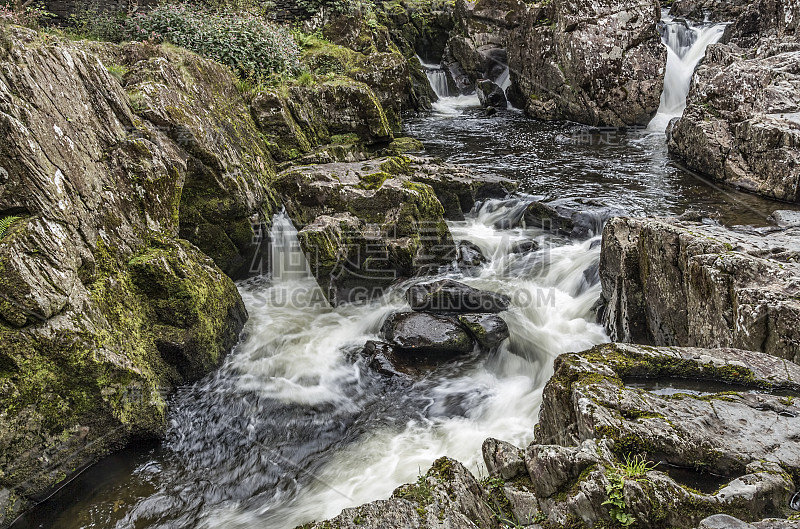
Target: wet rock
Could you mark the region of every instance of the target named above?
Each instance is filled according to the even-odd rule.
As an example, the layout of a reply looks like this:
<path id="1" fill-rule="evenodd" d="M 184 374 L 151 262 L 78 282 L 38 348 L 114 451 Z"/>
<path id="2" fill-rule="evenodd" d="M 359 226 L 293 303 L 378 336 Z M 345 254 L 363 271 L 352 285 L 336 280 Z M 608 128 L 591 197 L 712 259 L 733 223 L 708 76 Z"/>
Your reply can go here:
<path id="1" fill-rule="evenodd" d="M 645 219 L 617 218 L 609 221 L 604 232 L 600 266 L 600 274 L 605 304 L 604 323 L 613 340 L 666 345 L 717 347 L 734 347 L 762 352 L 800 362 L 800 302 L 797 297 L 800 280 L 800 233 L 796 227 L 762 232 L 744 229 L 731 230 L 715 225 L 670 219 Z"/>
<path id="2" fill-rule="evenodd" d="M 800 106 L 800 73 L 796 70 L 800 59 L 800 46 L 768 39 L 752 50 L 743 50 L 734 45 L 713 45 L 708 48 L 703 65 L 696 71 L 683 116 L 670 128 L 669 151 L 681 158 L 687 167 L 718 180 L 761 195 L 791 202 L 800 202 L 800 118 L 796 111 Z"/>
<path id="3" fill-rule="evenodd" d="M 340 515 L 328 521 L 309 524 L 307 529 L 323 529 L 327 527 L 343 527 L 373 529 L 384 529 L 388 527 L 430 529 L 448 528 L 455 529 L 473 529 L 477 527 L 494 527 L 493 511 L 487 504 L 489 497 L 469 471 L 456 461 L 448 458 L 442 458 L 434 462 L 430 470 L 415 483 L 402 486 L 395 490 L 390 499 L 372 502 L 359 507 L 344 509 Z"/>
<path id="4" fill-rule="evenodd" d="M 192 382 L 216 367 L 238 339 L 247 315 L 235 284 L 219 267 L 233 275 L 250 266 L 254 228 L 264 224 L 272 208 L 265 183 L 273 174 L 269 154 L 228 69 L 184 51 L 145 44 L 120 46 L 72 41 L 0 23 L 0 87 L 0 213 L 19 217 L 0 238 L 0 447 L 0 525 L 7 525 L 32 499 L 45 496 L 74 473 L 134 439 L 160 438 L 166 430 L 166 396 L 178 385 Z M 129 68 L 123 83 L 108 73 L 109 57 Z M 236 127 L 219 126 L 235 119 Z"/>
<path id="5" fill-rule="evenodd" d="M 468 332 L 461 326 L 448 317 L 432 314 L 415 312 L 393 313 L 383 324 L 381 332 L 385 339 L 393 345 L 399 354 L 408 353 L 446 358 L 470 352 L 474 349 L 474 343 Z"/>
<path id="6" fill-rule="evenodd" d="M 440 313 L 495 313 L 507 310 L 510 304 L 510 298 L 502 294 L 479 290 L 459 282 L 445 279 L 429 283 L 416 284 L 410 287 L 406 293 L 406 298 L 413 310 Z"/>
<path id="7" fill-rule="evenodd" d="M 586 1 L 571 2 L 544 2 L 526 5 L 518 14 L 519 23 L 511 30 L 507 45 L 511 79 L 525 97 L 527 114 L 535 118 L 551 120 L 565 119 L 592 125 L 624 126 L 646 124 L 657 110 L 663 85 L 667 54 L 656 28 L 660 18 L 660 6 L 657 0 L 638 0 L 621 5 L 610 0 Z"/>
<path id="8" fill-rule="evenodd" d="M 522 454 L 522 450 L 506 442 L 491 438 L 488 438 L 483 442 L 482 449 L 483 460 L 490 476 L 498 476 L 505 480 L 510 480 L 526 473 L 527 472 Z"/>
<path id="9" fill-rule="evenodd" d="M 516 254 L 524 254 L 534 252 L 539 249 L 539 242 L 532 240 L 522 241 L 514 243 L 511 248 L 509 252 Z"/>
<path id="10" fill-rule="evenodd" d="M 605 222 L 612 217 L 624 214 L 623 210 L 605 205 L 591 200 L 573 199 L 559 199 L 546 202 L 532 202 L 526 209 L 522 218 L 526 226 L 535 227 L 579 239 L 587 239 L 599 235 Z"/>
<path id="11" fill-rule="evenodd" d="M 469 332 L 483 350 L 490 351 L 495 349 L 506 339 L 510 336 L 508 327 L 505 321 L 500 316 L 493 314 L 464 314 L 458 316 L 458 320 Z"/>
<path id="12" fill-rule="evenodd" d="M 732 516 L 724 514 L 716 514 L 708 517 L 701 521 L 697 529 L 756 529 L 753 525 L 742 521 Z"/>
<path id="13" fill-rule="evenodd" d="M 459 241 L 456 246 L 456 257 L 450 265 L 451 270 L 462 273 L 466 276 L 471 276 L 478 275 L 481 269 L 488 261 L 478 246 L 468 241 Z"/>
<path id="14" fill-rule="evenodd" d="M 397 358 L 392 344 L 370 340 L 365 344 L 362 354 L 367 360 L 367 364 L 371 369 L 384 376 L 404 380 L 408 380 L 411 376 L 419 374 L 418 370 L 412 368 L 402 363 L 402 359 Z"/>
<path id="15" fill-rule="evenodd" d="M 480 102 L 482 106 L 502 109 L 506 108 L 508 103 L 504 92 L 498 85 L 491 81 L 484 79 L 477 81 L 476 89 Z"/>
<path id="16" fill-rule="evenodd" d="M 777 210 L 772 213 L 771 218 L 777 226 L 784 228 L 796 227 L 800 227 L 800 211 L 782 210 Z"/>

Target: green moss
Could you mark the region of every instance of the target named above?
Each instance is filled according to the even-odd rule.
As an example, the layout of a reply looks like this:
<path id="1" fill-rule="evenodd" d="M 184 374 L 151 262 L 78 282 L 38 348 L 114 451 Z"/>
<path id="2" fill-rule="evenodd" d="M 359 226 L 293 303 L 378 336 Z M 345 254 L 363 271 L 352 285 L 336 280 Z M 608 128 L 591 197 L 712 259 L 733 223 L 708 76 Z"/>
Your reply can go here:
<path id="1" fill-rule="evenodd" d="M 360 183 L 355 187 L 362 189 L 377 190 L 382 186 L 384 182 L 393 176 L 389 173 L 384 171 L 380 171 L 375 173 L 360 175 Z"/>

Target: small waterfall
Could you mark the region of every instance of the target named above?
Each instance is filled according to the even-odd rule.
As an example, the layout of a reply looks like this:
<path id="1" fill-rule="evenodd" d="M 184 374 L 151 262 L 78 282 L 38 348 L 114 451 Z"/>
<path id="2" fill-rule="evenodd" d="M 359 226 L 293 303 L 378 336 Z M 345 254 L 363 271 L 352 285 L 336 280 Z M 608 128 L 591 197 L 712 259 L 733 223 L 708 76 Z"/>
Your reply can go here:
<path id="1" fill-rule="evenodd" d="M 297 280 L 311 277 L 310 268 L 298 240 L 298 233 L 284 209 L 274 216 L 270 234 L 270 249 L 272 278 L 276 281 Z"/>
<path id="2" fill-rule="evenodd" d="M 505 93 L 510 86 L 511 86 L 510 71 L 509 67 L 506 67 L 502 74 L 497 78 L 495 82 L 503 91 Z"/>
<path id="3" fill-rule="evenodd" d="M 424 63 L 421 58 L 417 57 L 425 72 L 432 88 L 439 98 L 451 97 L 446 71 L 439 65 Z"/>
<path id="4" fill-rule="evenodd" d="M 688 94 L 692 77 L 697 66 L 704 56 L 708 45 L 718 42 L 724 33 L 725 24 L 701 25 L 694 26 L 683 20 L 676 20 L 665 13 L 659 26 L 662 37 L 662 41 L 667 48 L 668 56 L 663 90 L 658 111 L 648 126 L 648 130 L 655 132 L 664 132 L 670 120 L 681 115 L 686 106 L 686 98 Z"/>

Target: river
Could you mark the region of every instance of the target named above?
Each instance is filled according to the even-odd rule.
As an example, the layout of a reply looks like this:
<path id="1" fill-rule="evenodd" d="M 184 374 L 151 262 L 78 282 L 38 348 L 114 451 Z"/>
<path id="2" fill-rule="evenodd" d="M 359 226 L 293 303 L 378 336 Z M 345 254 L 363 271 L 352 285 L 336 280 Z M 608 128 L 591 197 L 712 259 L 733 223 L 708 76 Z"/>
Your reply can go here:
<path id="1" fill-rule="evenodd" d="M 578 243 L 537 229 L 503 229 L 503 219 L 513 218 L 531 197 L 591 199 L 635 215 L 678 215 L 692 209 L 710 222 L 765 225 L 770 212 L 782 205 L 713 184 L 678 167 L 667 155 L 663 126 L 676 111 L 674 94 L 664 94 L 659 125 L 626 131 L 533 121 L 512 108 L 489 117 L 470 96 L 443 98 L 430 113 L 405 119 L 405 132 L 423 141 L 428 155 L 515 180 L 524 199 L 485 202 L 462 221 L 449 223 L 454 239 L 475 242 L 490 260 L 475 277 L 450 276 L 477 287 L 509 294 L 514 304 L 504 315 L 511 337 L 495 355 L 445 365 L 412 384 L 390 383 L 364 366 L 359 351 L 367 340 L 376 339 L 383 318 L 405 305 L 401 286 L 368 304 L 328 307 L 307 271 L 290 222 L 284 215 L 276 217 L 272 234 L 275 253 L 290 266 L 274 266 L 272 275 L 238 284 L 250 315 L 244 338 L 218 371 L 172 397 L 167 438 L 163 443 L 135 445 L 91 467 L 17 523 L 14 528 L 106 529 L 251 528 L 290 529 L 302 523 L 336 516 L 341 509 L 388 496 L 396 486 L 415 479 L 443 454 L 464 462 L 476 475 L 485 475 L 479 451 L 484 438 L 496 437 L 524 447 L 532 439 L 543 389 L 557 354 L 582 350 L 608 340 L 593 311 L 601 289 L 591 275 L 599 260 L 599 235 Z M 696 66 L 694 41 L 712 41 L 719 28 L 700 28 L 677 37 L 671 55 L 673 77 L 664 84 L 672 90 L 689 90 L 685 69 Z M 514 253 L 514 243 L 536 240 L 540 247 L 534 252 Z M 676 33 L 666 18 L 665 43 Z"/>

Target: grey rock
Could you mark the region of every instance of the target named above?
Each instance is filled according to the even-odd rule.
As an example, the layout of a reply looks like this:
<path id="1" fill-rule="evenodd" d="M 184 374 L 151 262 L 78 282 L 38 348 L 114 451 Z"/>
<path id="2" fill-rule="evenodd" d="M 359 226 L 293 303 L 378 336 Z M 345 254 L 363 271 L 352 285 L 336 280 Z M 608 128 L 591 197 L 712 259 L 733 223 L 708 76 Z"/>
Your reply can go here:
<path id="1" fill-rule="evenodd" d="M 488 261 L 486 257 L 478 246 L 468 241 L 458 241 L 456 248 L 456 257 L 451 266 L 456 270 L 468 275 L 476 274 Z"/>
<path id="2" fill-rule="evenodd" d="M 661 44 L 656 26 L 660 18 L 660 6 L 657 0 L 637 0 L 620 5 L 610 0 L 582 0 L 570 2 L 544 2 L 524 5 L 516 15 L 518 22 L 511 30 L 507 41 L 508 61 L 512 74 L 511 79 L 526 99 L 525 113 L 535 118 L 551 120 L 566 119 L 592 125 L 622 126 L 647 123 L 658 108 L 665 70 L 666 50 Z"/>
<path id="3" fill-rule="evenodd" d="M 470 333 L 483 351 L 491 351 L 495 349 L 505 340 L 510 336 L 509 330 L 506 322 L 499 316 L 495 314 L 460 314 L 457 319 Z"/>
<path id="4" fill-rule="evenodd" d="M 406 292 L 406 299 L 413 310 L 441 313 L 495 313 L 507 310 L 510 304 L 510 298 L 505 295 L 492 292 L 479 290 L 453 280 L 446 279 L 432 282 L 412 285 Z"/>
<path id="5" fill-rule="evenodd" d="M 716 514 L 706 518 L 700 522 L 699 529 L 754 529 L 755 526 L 740 520 L 732 516 L 724 514 Z"/>
<path id="6" fill-rule="evenodd" d="M 387 341 L 394 345 L 398 353 L 407 353 L 432 356 L 438 358 L 448 358 L 473 351 L 474 345 L 473 340 L 467 331 L 451 319 L 440 315 L 417 312 L 395 313 L 389 316 L 382 326 L 381 332 Z"/>
<path id="7" fill-rule="evenodd" d="M 706 21 L 723 22 L 728 22 L 735 21 L 745 10 L 751 3 L 745 0 L 675 0 L 670 7 L 670 15 L 694 20 L 700 22 Z"/>
<path id="8" fill-rule="evenodd" d="M 683 115 L 670 130 L 669 151 L 681 158 L 690 169 L 751 192 L 790 202 L 800 202 L 800 116 L 796 111 L 800 106 L 800 45 L 788 48 L 777 42 L 764 42 L 757 50 L 747 51 L 732 45 L 713 45 L 708 48 L 703 65 L 696 71 Z"/>
<path id="9" fill-rule="evenodd" d="M 521 220 L 528 226 L 537 227 L 545 230 L 580 239 L 586 239 L 601 235 L 604 223 L 610 218 L 625 214 L 623 210 L 588 199 L 558 199 L 547 201 L 534 201 L 527 207 Z"/>
<path id="10" fill-rule="evenodd" d="M 476 89 L 481 106 L 503 109 L 507 108 L 507 100 L 504 92 L 498 85 L 491 81 L 486 79 L 482 79 L 477 82 Z"/>
<path id="11" fill-rule="evenodd" d="M 603 236 L 600 271 L 605 306 L 604 323 L 613 340 L 664 345 L 715 347 L 732 347 L 758 351 L 800 362 L 800 303 L 798 296 L 800 281 L 800 230 L 792 228 L 762 232 L 743 228 L 734 230 L 715 225 L 670 219 L 615 218 L 607 223 Z"/>
<path id="12" fill-rule="evenodd" d="M 526 473 L 525 461 L 521 455 L 522 450 L 506 442 L 491 438 L 487 438 L 483 443 L 482 448 L 483 459 L 490 476 L 498 476 L 505 480 L 510 480 Z"/>
<path id="13" fill-rule="evenodd" d="M 771 217 L 777 226 L 784 228 L 796 227 L 800 227 L 800 211 L 788 210 L 777 210 L 772 213 Z"/>

